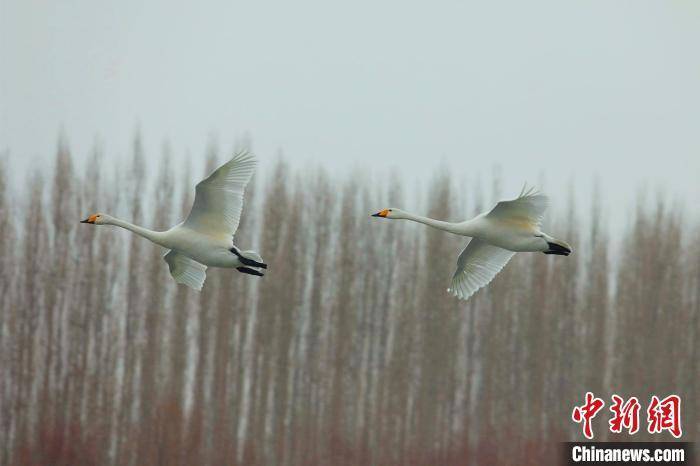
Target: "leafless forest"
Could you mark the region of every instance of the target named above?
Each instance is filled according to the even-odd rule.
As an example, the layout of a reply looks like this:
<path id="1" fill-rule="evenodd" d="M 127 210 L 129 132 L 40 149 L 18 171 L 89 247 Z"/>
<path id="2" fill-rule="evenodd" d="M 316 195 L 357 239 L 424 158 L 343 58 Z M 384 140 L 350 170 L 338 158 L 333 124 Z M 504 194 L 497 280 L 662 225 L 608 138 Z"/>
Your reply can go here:
<path id="1" fill-rule="evenodd" d="M 11 173 L 6 157 L 0 163 L 0 465 L 375 465 L 552 464 L 562 440 L 582 440 L 581 427 L 571 422 L 571 410 L 590 390 L 607 402 L 594 423 L 595 439 L 606 439 L 610 394 L 639 397 L 644 411 L 651 394 L 682 396 L 684 440 L 697 442 L 700 429 L 700 227 L 678 206 L 652 194 L 639 202 L 628 227 L 615 235 L 619 250 L 613 254 L 600 197 L 582 211 L 570 195 L 547 215 L 547 230 L 574 245 L 572 257 L 518 254 L 490 286 L 465 303 L 444 292 L 464 240 L 416 224 L 372 220 L 368 214 L 387 206 L 407 207 L 436 218 L 458 220 L 487 208 L 501 194 L 497 178 L 469 185 L 452 178 L 448 170 L 436 168 L 421 192 L 388 175 L 380 185 L 357 173 L 333 174 L 318 168 L 303 172 L 281 159 L 263 158 L 267 175 L 256 177 L 250 187 L 236 243 L 259 251 L 271 268 L 262 280 L 230 270 L 211 269 L 201 294 L 173 283 L 158 247 L 121 229 L 78 224 L 87 214 L 104 211 L 149 227 L 166 228 L 184 218 L 191 204 L 195 182 L 227 155 L 213 146 L 192 160 L 191 170 L 173 166 L 167 153 L 144 154 L 137 136 L 128 164 L 116 165 L 96 150 L 85 167 L 76 165 L 66 143 L 59 143 L 53 169 L 31 173 Z M 633 439 L 671 440 L 670 435 L 638 433 Z"/>

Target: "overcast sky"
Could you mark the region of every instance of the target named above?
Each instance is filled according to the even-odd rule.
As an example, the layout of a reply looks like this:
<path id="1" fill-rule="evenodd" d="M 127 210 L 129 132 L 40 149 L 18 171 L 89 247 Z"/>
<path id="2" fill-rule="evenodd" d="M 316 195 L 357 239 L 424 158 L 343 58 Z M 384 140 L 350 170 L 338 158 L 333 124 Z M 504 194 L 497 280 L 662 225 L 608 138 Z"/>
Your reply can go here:
<path id="1" fill-rule="evenodd" d="M 158 154 L 164 138 L 169 140 L 178 158 L 188 150 L 199 158 L 210 136 L 216 133 L 223 149 L 230 147 L 234 138 L 248 132 L 264 164 L 280 150 L 296 164 L 321 161 L 333 170 L 359 165 L 378 171 L 396 167 L 411 183 L 442 162 L 460 176 L 488 175 L 495 164 L 502 166 L 505 193 L 517 193 L 525 179 L 537 182 L 543 172 L 550 190 L 558 194 L 572 179 L 586 190 L 594 174 L 600 175 L 604 192 L 613 204 L 629 202 L 642 182 L 696 207 L 700 200 L 700 3 L 693 1 L 602 1 L 424 2 L 357 0 L 350 2 L 312 1 L 190 1 L 0 0 L 0 150 L 8 150 L 13 168 L 27 168 L 23 159 L 44 163 L 53 157 L 58 131 L 64 127 L 77 160 L 83 160 L 97 136 L 110 157 L 127 154 L 135 127 L 140 126 L 149 154 Z"/>

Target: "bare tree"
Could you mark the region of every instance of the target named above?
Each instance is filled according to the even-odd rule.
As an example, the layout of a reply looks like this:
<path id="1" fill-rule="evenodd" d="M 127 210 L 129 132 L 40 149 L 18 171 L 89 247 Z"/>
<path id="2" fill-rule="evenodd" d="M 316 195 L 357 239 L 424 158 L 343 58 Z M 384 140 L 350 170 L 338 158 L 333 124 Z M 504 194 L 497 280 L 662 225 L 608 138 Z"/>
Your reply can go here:
<path id="1" fill-rule="evenodd" d="M 383 206 L 415 203 L 430 216 L 450 220 L 485 210 L 487 198 L 501 198 L 500 171 L 496 171 L 488 197 L 478 178 L 459 191 L 450 171 L 439 168 L 427 187 L 410 190 L 396 177 L 383 177 L 381 185 L 360 171 L 345 177 L 318 168 L 301 173 L 280 158 L 266 176 L 250 184 L 236 244 L 260 250 L 270 268 L 262 279 L 212 267 L 201 294 L 173 283 L 159 249 L 115 229 L 78 227 L 76 220 L 87 212 L 121 210 L 132 220 L 163 228 L 186 216 L 193 200 L 190 168 L 175 170 L 165 149 L 157 173 L 149 177 L 139 134 L 135 136 L 131 166 L 106 171 L 97 145 L 84 171 L 75 169 L 64 136 L 59 141 L 54 172 L 33 174 L 15 193 L 7 163 L 0 162 L 0 340 L 0 465 L 260 464 L 299 465 L 410 464 L 548 464 L 556 461 L 558 441 L 580 438 L 580 429 L 569 421 L 571 409 L 588 390 L 606 399 L 613 392 L 647 401 L 651 394 L 679 393 L 683 399 L 684 439 L 698 434 L 700 283 L 700 230 L 681 205 L 647 193 L 626 230 L 610 235 L 600 187 L 595 186 L 591 211 L 579 213 L 572 190 L 564 207 L 551 208 L 546 225 L 574 244 L 575 255 L 565 258 L 519 253 L 489 286 L 463 303 L 445 293 L 457 256 L 468 241 L 410 223 L 373 221 L 368 214 Z M 218 165 L 218 150 L 213 142 L 206 151 L 205 174 Z M 595 419 L 596 438 L 624 438 L 608 435 L 605 415 Z M 37 212 L 50 212 L 50 222 L 37 221 Z M 666 439 L 642 433 L 637 438 Z"/>

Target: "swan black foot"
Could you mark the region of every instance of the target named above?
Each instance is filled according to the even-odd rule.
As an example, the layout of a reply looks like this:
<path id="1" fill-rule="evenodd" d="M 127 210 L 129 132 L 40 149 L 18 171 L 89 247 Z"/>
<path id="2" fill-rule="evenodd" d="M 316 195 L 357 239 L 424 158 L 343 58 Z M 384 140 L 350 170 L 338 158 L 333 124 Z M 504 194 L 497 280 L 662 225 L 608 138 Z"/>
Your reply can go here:
<path id="1" fill-rule="evenodd" d="M 245 265 L 252 267 L 256 267 L 264 269 L 268 268 L 267 264 L 255 261 L 255 260 L 250 259 L 242 257 L 239 257 L 239 260 Z"/>
<path id="2" fill-rule="evenodd" d="M 245 265 L 251 267 L 256 267 L 264 269 L 267 269 L 267 264 L 253 260 L 244 256 L 234 247 L 229 250 L 238 257 L 240 262 Z"/>
<path id="3" fill-rule="evenodd" d="M 265 275 L 261 272 L 257 270 L 247 267 L 238 267 L 237 270 L 242 273 L 258 276 L 263 276 Z"/>
<path id="4" fill-rule="evenodd" d="M 547 243 L 549 248 L 547 251 L 544 251 L 544 254 L 551 254 L 568 256 L 571 252 L 572 251 L 568 248 L 558 244 L 550 242 Z"/>

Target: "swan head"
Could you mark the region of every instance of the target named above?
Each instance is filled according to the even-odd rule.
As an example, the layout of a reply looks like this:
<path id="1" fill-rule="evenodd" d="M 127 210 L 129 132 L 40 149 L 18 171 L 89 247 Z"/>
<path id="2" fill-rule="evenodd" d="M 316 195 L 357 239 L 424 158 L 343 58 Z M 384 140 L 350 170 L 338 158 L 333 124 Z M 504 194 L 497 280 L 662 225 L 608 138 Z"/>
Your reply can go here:
<path id="1" fill-rule="evenodd" d="M 85 223 L 98 225 L 107 224 L 110 218 L 108 215 L 100 213 L 96 213 L 96 214 L 91 215 L 87 218 L 85 220 L 81 220 L 80 223 Z"/>
<path id="2" fill-rule="evenodd" d="M 399 209 L 393 208 L 387 208 L 389 209 L 384 209 L 372 215 L 372 217 L 376 217 L 392 219 L 399 219 L 406 218 L 403 211 Z"/>

